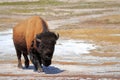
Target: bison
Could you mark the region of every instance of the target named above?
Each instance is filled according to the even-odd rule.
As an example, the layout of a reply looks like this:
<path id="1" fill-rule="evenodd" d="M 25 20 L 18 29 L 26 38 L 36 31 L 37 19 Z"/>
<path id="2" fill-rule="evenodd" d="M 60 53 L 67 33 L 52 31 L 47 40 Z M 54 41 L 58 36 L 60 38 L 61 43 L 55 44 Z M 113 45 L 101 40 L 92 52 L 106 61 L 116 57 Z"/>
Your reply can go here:
<path id="1" fill-rule="evenodd" d="M 16 25 L 13 29 L 13 40 L 17 55 L 18 61 L 18 67 L 21 68 L 22 68 L 21 57 L 21 55 L 23 55 L 25 60 L 25 67 L 28 68 L 29 66 L 29 60 L 28 55 L 30 55 L 30 59 L 31 61 L 34 65 L 36 70 L 39 72 L 43 71 L 42 68 L 42 63 L 45 66 L 49 66 L 51 63 L 52 57 L 54 52 L 54 48 L 57 40 L 58 40 L 59 36 L 59 34 L 54 34 L 56 33 L 52 32 L 48 29 L 48 25 L 47 24 L 41 17 L 37 16 L 33 16 L 33 17 L 27 19 Z"/>

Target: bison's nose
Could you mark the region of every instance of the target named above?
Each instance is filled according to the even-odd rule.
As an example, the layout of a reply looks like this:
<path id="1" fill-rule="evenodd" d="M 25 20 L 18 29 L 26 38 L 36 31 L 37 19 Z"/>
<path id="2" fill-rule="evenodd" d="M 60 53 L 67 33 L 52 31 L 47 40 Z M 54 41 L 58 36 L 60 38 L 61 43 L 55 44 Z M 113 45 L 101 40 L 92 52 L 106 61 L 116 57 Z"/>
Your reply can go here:
<path id="1" fill-rule="evenodd" d="M 45 60 L 44 62 L 43 60 L 43 65 L 47 67 L 51 64 L 51 60 Z"/>
<path id="2" fill-rule="evenodd" d="M 45 64 L 44 66 L 48 67 L 50 64 Z"/>

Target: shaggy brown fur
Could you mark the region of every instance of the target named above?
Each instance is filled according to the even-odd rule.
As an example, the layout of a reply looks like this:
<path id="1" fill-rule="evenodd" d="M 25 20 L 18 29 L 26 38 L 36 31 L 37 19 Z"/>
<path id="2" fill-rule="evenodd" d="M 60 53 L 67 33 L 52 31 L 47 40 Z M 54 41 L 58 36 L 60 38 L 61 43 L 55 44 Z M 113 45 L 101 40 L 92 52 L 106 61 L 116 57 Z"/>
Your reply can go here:
<path id="1" fill-rule="evenodd" d="M 48 29 L 48 25 L 47 24 L 43 19 L 38 16 L 34 16 L 30 18 L 26 20 L 25 20 L 22 22 L 16 25 L 13 29 L 13 39 L 15 44 L 19 44 L 18 45 L 27 47 L 27 51 L 29 51 L 31 44 L 32 40 L 36 37 L 36 34 L 41 33 L 46 31 L 50 31 Z"/>

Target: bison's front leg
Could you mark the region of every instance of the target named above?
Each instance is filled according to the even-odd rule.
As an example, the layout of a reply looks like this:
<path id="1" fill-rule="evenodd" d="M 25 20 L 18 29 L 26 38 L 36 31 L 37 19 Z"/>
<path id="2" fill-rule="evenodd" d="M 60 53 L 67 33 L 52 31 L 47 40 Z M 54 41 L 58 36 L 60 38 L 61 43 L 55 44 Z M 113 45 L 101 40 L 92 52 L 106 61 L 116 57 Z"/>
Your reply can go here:
<path id="1" fill-rule="evenodd" d="M 35 59 L 35 67 L 38 72 L 43 72 L 42 65 L 41 67 L 41 62 L 37 59 Z"/>
<path id="2" fill-rule="evenodd" d="M 34 64 L 35 68 L 35 70 L 39 72 L 43 72 L 41 64 L 41 61 L 40 56 L 39 58 L 36 54 L 38 53 L 34 53 L 33 49 L 31 53 L 30 51 L 30 59 L 33 64 Z"/>

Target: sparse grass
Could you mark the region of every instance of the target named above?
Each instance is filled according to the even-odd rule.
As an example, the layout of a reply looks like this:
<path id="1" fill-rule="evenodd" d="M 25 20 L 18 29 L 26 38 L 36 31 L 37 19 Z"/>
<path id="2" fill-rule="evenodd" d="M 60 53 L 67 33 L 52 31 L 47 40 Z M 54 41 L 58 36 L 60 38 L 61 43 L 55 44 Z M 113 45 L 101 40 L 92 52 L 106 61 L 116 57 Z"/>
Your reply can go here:
<path id="1" fill-rule="evenodd" d="M 47 9 L 49 12 L 51 8 L 52 10 L 52 7 L 56 7 L 61 6 L 66 4 L 64 2 L 60 2 L 56 0 L 38 0 L 40 1 L 36 1 L 28 2 L 30 1 L 21 2 L 23 1 L 19 2 L 6 2 L 0 3 L 0 6 L 5 7 L 3 6 L 8 6 L 7 10 L 6 8 L 0 12 L 0 14 L 8 14 L 9 15 L 10 14 L 21 13 L 25 13 L 40 12 L 45 12 L 46 10 L 45 8 L 47 7 L 50 9 Z M 38 6 L 37 8 L 35 7 Z"/>
<path id="2" fill-rule="evenodd" d="M 111 36 L 111 34 L 120 34 L 120 30 L 118 29 L 67 29 L 65 30 L 56 30 L 60 35 L 61 36 L 68 38 L 79 39 L 83 39 L 97 41 L 106 41 L 111 42 L 120 43 L 120 36 Z"/>
<path id="3" fill-rule="evenodd" d="M 120 15 L 108 15 L 110 16 L 105 16 L 95 19 L 95 21 L 98 21 L 102 23 L 111 24 L 120 24 Z"/>
<path id="4" fill-rule="evenodd" d="M 0 31 L 5 31 L 11 28 L 12 27 L 0 26 Z"/>
<path id="5" fill-rule="evenodd" d="M 33 11 L 31 10 L 25 9 L 27 10 L 23 9 L 11 9 L 10 12 L 15 13 L 31 13 Z"/>
<path id="6" fill-rule="evenodd" d="M 6 10 L 1 11 L 4 13 L 4 12 L 9 14 L 12 13 L 25 13 L 40 12 L 44 12 L 45 14 L 46 10 L 44 7 L 45 6 L 47 6 L 49 10 L 49 6 L 51 7 L 55 6 L 56 7 L 63 8 L 68 9 L 66 8 L 73 9 L 79 9 L 84 8 L 84 9 L 101 8 L 107 8 L 116 7 L 120 7 L 119 3 L 115 3 L 104 1 L 106 2 L 79 2 L 72 4 L 74 3 L 60 2 L 56 0 L 38 0 L 40 1 L 29 2 L 25 1 L 27 2 L 8 2 L 0 3 L 0 6 L 18 6 L 22 7 L 22 6 L 26 8 L 13 8 L 6 11 Z M 120 42 L 120 37 L 118 36 L 109 36 L 109 34 L 120 34 L 120 30 L 114 30 L 108 29 L 110 30 L 106 29 L 105 30 L 101 29 L 81 29 L 76 25 L 74 25 L 75 27 L 71 26 L 74 27 L 71 29 L 57 30 L 57 32 L 59 32 L 61 36 L 66 37 L 77 39 L 88 39 L 100 41 L 104 40 L 107 41 Z M 101 22 L 109 24 L 119 24 L 120 22 L 120 15 L 115 15 L 111 16 L 112 17 L 108 16 L 97 19 L 95 19 L 95 21 Z M 60 15 L 59 17 L 63 17 L 63 16 L 65 17 L 63 18 L 74 16 L 88 15 L 93 14 L 103 14 L 101 13 L 106 11 L 97 11 L 81 13 L 75 14 L 71 12 L 66 11 L 64 12 L 54 11 L 50 10 L 51 12 L 56 13 L 56 15 L 60 13 L 69 13 L 69 14 L 64 16 L 64 15 Z M 37 4 L 40 8 L 39 9 L 33 8 L 27 8 L 30 6 L 36 6 Z M 46 16 L 50 16 L 48 15 L 50 14 L 46 14 Z M 68 27 L 70 28 L 69 25 L 68 23 Z M 49 15 L 51 16 L 53 16 L 53 15 Z M 6 19 L 5 23 L 7 21 Z M 77 29 L 75 29 L 76 27 L 77 27 Z M 67 25 L 62 25 L 65 26 Z M 94 19 L 93 21 L 94 23 Z M 65 6 L 62 6 L 63 5 Z"/>
<path id="7" fill-rule="evenodd" d="M 9 10 L 9 12 L 14 13 L 26 13 L 39 12 L 45 12 L 47 10 L 44 8 L 41 8 L 37 9 L 13 9 Z"/>
<path id="8" fill-rule="evenodd" d="M 103 2 L 105 3 L 101 2 L 86 2 L 82 1 L 72 4 L 74 3 L 61 2 L 57 0 L 40 0 L 38 1 L 28 2 L 30 1 L 21 2 L 23 1 L 19 2 L 6 2 L 0 3 L 0 6 L 12 6 L 15 8 L 9 9 L 9 8 L 4 10 L 1 12 L 0 13 L 1 14 L 7 14 L 22 13 L 27 13 L 38 12 L 42 12 L 46 13 L 45 7 L 48 6 L 49 10 L 48 8 L 48 12 L 51 11 L 53 12 L 52 10 L 51 10 L 53 6 L 54 8 L 58 7 L 64 9 L 79 9 L 83 8 L 85 9 L 100 8 L 106 8 L 106 6 L 110 8 L 110 6 L 112 7 L 116 7 L 116 6 L 120 7 L 119 3 L 113 3 Z M 94 14 L 101 14 L 106 11 L 92 11 L 91 13 L 91 11 L 79 13 L 75 13 L 75 14 L 71 12 L 66 11 L 67 15 L 61 15 L 58 17 L 64 17 L 68 16 L 66 17 L 76 16 L 80 16 Z M 64 11 L 55 11 L 54 13 L 57 15 L 57 13 L 65 14 L 64 13 Z M 35 5 L 36 6 L 40 7 L 40 9 L 38 9 L 34 8 Z M 30 9 L 27 7 L 32 6 L 33 6 L 33 8 L 34 9 Z M 24 9 L 21 9 L 22 8 Z"/>
<path id="9" fill-rule="evenodd" d="M 65 2 L 61 2 L 54 0 L 41 0 L 37 1 L 31 2 L 26 1 L 22 2 L 23 1 L 19 2 L 6 2 L 0 3 L 0 6 L 11 6 L 18 5 L 16 6 L 21 5 L 42 5 L 40 6 L 47 5 L 55 5 L 53 6 L 58 5 L 60 5 L 64 3 Z"/>
<path id="10" fill-rule="evenodd" d="M 22 19 L 18 19 L 10 18 L 2 17 L 0 20 L 0 25 L 1 23 L 0 27 L 0 31 L 4 31 L 8 29 L 12 28 L 12 24 L 18 22 L 22 21 L 20 20 Z"/>
<path id="11" fill-rule="evenodd" d="M 84 8 L 90 9 L 95 8 L 93 9 L 98 8 L 107 8 L 116 7 L 120 7 L 120 3 L 110 2 L 105 1 L 107 2 L 80 2 L 82 1 L 78 2 L 77 1 L 76 5 L 69 7 L 71 6 L 65 8 L 76 9 L 86 9 Z"/>
<path id="12" fill-rule="evenodd" d="M 111 24 L 115 26 L 118 25 L 120 25 L 120 15 L 118 14 L 114 15 L 116 14 L 112 15 L 105 16 L 94 18 L 87 20 L 84 22 L 83 23 L 91 24 L 96 25 L 94 24 L 99 24 L 104 25 L 104 24 L 108 25 L 112 25 Z"/>
<path id="13" fill-rule="evenodd" d="M 13 22 L 18 21 L 17 19 L 9 18 L 1 18 L 0 21 L 0 23 L 9 23 Z"/>
<path id="14" fill-rule="evenodd" d="M 89 54 L 93 56 L 106 57 L 120 57 L 120 54 L 118 53 L 119 54 L 115 53 L 105 53 L 107 52 L 100 53 L 92 52 Z"/>

